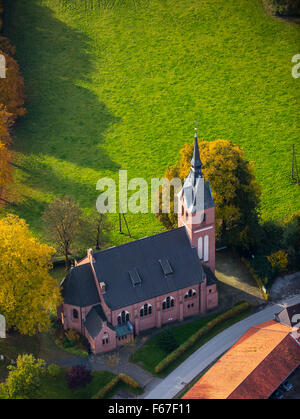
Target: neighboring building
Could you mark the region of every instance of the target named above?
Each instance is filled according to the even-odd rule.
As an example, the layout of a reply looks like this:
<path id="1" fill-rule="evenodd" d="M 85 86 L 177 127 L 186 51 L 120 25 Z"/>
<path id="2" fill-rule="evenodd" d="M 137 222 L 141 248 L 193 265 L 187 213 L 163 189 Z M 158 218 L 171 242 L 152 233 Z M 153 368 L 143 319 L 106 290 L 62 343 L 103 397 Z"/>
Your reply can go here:
<path id="1" fill-rule="evenodd" d="M 215 206 L 208 181 L 203 182 L 197 138 L 195 133 L 194 155 L 191 164 L 191 170 L 187 181 L 180 192 L 178 220 L 179 228 L 95 253 L 90 248 L 86 257 L 72 268 L 61 284 L 64 303 L 58 310 L 65 329 L 74 329 L 86 336 L 94 353 L 107 352 L 132 339 L 142 331 L 167 324 L 173 321 L 181 321 L 187 317 L 201 313 L 218 305 L 217 281 L 214 274 L 215 266 Z M 204 185 L 203 202 L 203 210 L 195 211 L 195 199 L 201 187 L 201 180 Z M 192 198 L 184 200 L 184 196 L 189 197 L 191 194 Z"/>
<path id="2" fill-rule="evenodd" d="M 292 328 L 272 320 L 250 328 L 208 371 L 183 397 L 185 399 L 268 399 L 274 392 L 300 364 L 300 340 L 298 336 L 294 334 Z"/>
<path id="3" fill-rule="evenodd" d="M 275 314 L 275 320 L 281 323 L 290 327 L 295 327 L 300 324 L 300 303 L 299 303 L 292 306 L 289 306 L 284 308 L 279 312 Z"/>

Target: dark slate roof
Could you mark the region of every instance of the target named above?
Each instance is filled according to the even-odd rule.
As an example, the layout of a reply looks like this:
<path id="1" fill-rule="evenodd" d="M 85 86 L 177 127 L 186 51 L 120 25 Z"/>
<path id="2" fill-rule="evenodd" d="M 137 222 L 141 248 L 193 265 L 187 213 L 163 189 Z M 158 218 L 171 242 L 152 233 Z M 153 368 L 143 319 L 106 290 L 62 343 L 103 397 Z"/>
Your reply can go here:
<path id="1" fill-rule="evenodd" d="M 206 275 L 207 280 L 207 284 L 208 286 L 216 284 L 218 280 L 217 279 L 215 275 L 212 272 L 209 267 L 208 267 L 203 264 L 202 266 L 204 271 Z"/>
<path id="2" fill-rule="evenodd" d="M 197 130 L 195 133 L 194 145 L 193 154 L 191 162 L 191 165 L 194 170 L 195 174 L 201 176 L 201 173 L 202 163 L 200 159 L 199 149 L 198 145 L 197 134 Z"/>
<path id="3" fill-rule="evenodd" d="M 300 315 L 300 303 L 296 304 L 291 306 L 286 307 L 279 312 L 275 314 L 275 319 L 281 323 L 286 325 L 290 327 L 295 327 L 299 320 L 298 316 Z"/>
<path id="4" fill-rule="evenodd" d="M 65 304 L 70 304 L 81 307 L 84 307 L 100 303 L 99 297 L 95 282 L 90 265 L 88 264 L 84 264 L 75 267 L 71 269 L 65 279 L 61 282 L 62 296 Z"/>
<path id="5" fill-rule="evenodd" d="M 194 212 L 197 208 L 196 207 L 196 199 L 202 199 L 201 195 L 204 193 L 204 208 L 198 208 L 198 210 L 210 208 L 215 206 L 209 181 L 206 181 L 201 177 L 194 178 L 193 170 L 191 170 L 188 176 L 185 180 L 183 187 L 177 196 L 180 198 L 183 192 L 184 194 L 186 205 L 190 212 Z M 202 188 L 201 182 L 204 182 L 204 190 L 200 189 Z M 201 203 L 202 206 L 202 200 Z"/>
<path id="6" fill-rule="evenodd" d="M 106 286 L 106 291 L 103 295 L 105 301 L 109 307 L 113 310 L 143 301 L 164 294 L 168 294 L 182 288 L 187 287 L 202 282 L 203 274 L 201 263 L 197 255 L 196 249 L 192 248 L 184 226 L 179 228 L 102 251 L 94 254 L 95 261 L 94 266 L 99 282 L 105 282 Z M 167 258 L 174 273 L 165 276 L 159 261 L 163 258 Z M 141 279 L 141 284 L 134 287 L 130 278 L 129 272 L 136 269 Z"/>
<path id="7" fill-rule="evenodd" d="M 103 322 L 108 320 L 107 319 L 100 303 L 91 309 L 87 315 L 85 321 L 84 320 L 84 325 L 89 333 L 91 337 L 95 338 L 99 333 L 101 331 Z"/>

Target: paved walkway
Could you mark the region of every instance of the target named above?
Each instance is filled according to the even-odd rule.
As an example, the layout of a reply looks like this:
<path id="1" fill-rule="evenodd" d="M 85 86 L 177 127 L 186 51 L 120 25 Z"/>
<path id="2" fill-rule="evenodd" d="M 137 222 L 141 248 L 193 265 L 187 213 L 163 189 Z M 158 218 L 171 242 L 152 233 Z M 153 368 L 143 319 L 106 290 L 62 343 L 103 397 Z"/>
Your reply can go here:
<path id="1" fill-rule="evenodd" d="M 85 365 L 88 369 L 95 370 L 104 370 L 112 372 L 116 374 L 124 373 L 134 379 L 144 388 L 151 388 L 162 380 L 152 376 L 152 374 L 135 364 L 129 362 L 130 354 L 144 344 L 143 339 L 139 339 L 136 345 L 127 347 L 122 347 L 117 351 L 104 354 L 94 355 L 90 355 L 86 357 L 82 357 L 71 355 L 57 358 L 51 361 L 61 366 L 71 367 L 75 365 Z"/>
<path id="2" fill-rule="evenodd" d="M 172 399 L 189 383 L 215 360 L 231 347 L 249 328 L 257 324 L 274 319 L 274 314 L 282 309 L 283 305 L 292 305 L 300 302 L 300 294 L 284 300 L 280 303 L 271 303 L 261 310 L 225 330 L 217 335 L 201 347 L 195 352 L 178 367 L 152 389 L 147 389 L 142 397 L 148 399 Z"/>

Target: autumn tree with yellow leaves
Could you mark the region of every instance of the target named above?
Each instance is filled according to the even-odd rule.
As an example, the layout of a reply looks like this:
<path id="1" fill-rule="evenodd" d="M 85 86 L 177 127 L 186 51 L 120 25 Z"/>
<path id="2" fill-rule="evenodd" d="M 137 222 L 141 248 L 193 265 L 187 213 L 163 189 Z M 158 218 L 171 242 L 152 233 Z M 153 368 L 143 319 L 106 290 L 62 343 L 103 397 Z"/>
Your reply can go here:
<path id="1" fill-rule="evenodd" d="M 260 188 L 254 177 L 253 164 L 247 161 L 241 148 L 227 140 L 218 139 L 214 141 L 199 141 L 199 148 L 200 156 L 203 166 L 202 172 L 205 179 L 210 181 L 212 192 L 216 206 L 216 231 L 217 237 L 223 244 L 241 249 L 243 251 L 249 251 L 255 244 L 255 233 L 258 228 L 258 211 L 260 199 Z M 189 172 L 191 167 L 191 160 L 193 152 L 193 144 L 186 143 L 180 151 L 181 159 L 174 165 L 168 168 L 165 173 L 165 177 L 170 180 L 175 177 L 179 177 L 183 183 Z M 166 228 L 173 228 L 177 226 L 177 215 L 174 210 L 174 191 L 170 191 L 173 193 L 171 197 L 171 209 L 169 214 L 159 213 L 157 216 Z"/>
<path id="2" fill-rule="evenodd" d="M 24 334 L 33 335 L 39 332 L 48 330 L 50 325 L 50 314 L 62 302 L 58 283 L 53 279 L 49 273 L 51 266 L 51 256 L 55 253 L 55 249 L 45 244 L 40 243 L 37 239 L 32 236 L 25 221 L 14 215 L 8 215 L 0 220 L 0 313 L 5 316 L 8 328 L 15 327 L 20 333 Z"/>

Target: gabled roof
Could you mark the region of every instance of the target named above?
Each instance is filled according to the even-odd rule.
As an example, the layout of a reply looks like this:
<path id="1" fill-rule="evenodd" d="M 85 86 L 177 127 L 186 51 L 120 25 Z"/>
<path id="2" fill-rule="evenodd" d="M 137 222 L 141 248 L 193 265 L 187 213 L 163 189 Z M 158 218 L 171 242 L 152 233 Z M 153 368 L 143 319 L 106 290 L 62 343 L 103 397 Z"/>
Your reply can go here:
<path id="1" fill-rule="evenodd" d="M 291 336 L 291 328 L 283 325 L 274 321 L 269 321 L 256 326 L 252 327 L 228 350 L 188 392 L 184 395 L 183 399 L 196 398 L 204 399 L 247 398 L 268 398 L 274 391 L 300 363 L 300 348 L 299 343 L 295 338 Z"/>
<path id="2" fill-rule="evenodd" d="M 91 309 L 87 315 L 85 321 L 84 320 L 84 325 L 89 333 L 91 337 L 95 338 L 98 335 L 102 328 L 103 324 L 103 322 L 107 322 L 107 319 L 100 303 Z M 113 331 L 114 329 L 109 323 L 108 325 Z"/>
<path id="3" fill-rule="evenodd" d="M 95 261 L 94 266 L 97 276 L 99 282 L 105 282 L 106 286 L 106 291 L 103 297 L 107 305 L 113 310 L 133 304 L 165 294 L 168 294 L 180 289 L 186 287 L 202 282 L 203 278 L 203 273 L 200 260 L 197 255 L 196 249 L 192 248 L 184 226 L 176 229 L 135 241 L 99 252 L 94 254 Z M 163 258 L 167 258 L 171 267 L 173 272 L 165 276 L 159 262 Z M 137 286 L 133 287 L 129 272 L 136 269 L 142 282 Z"/>
<path id="4" fill-rule="evenodd" d="M 69 304 L 81 307 L 89 306 L 100 303 L 100 301 L 94 278 L 92 272 L 91 268 L 89 264 L 84 264 L 75 267 L 71 269 L 64 280 L 61 284 L 62 296 L 65 304 Z"/>

